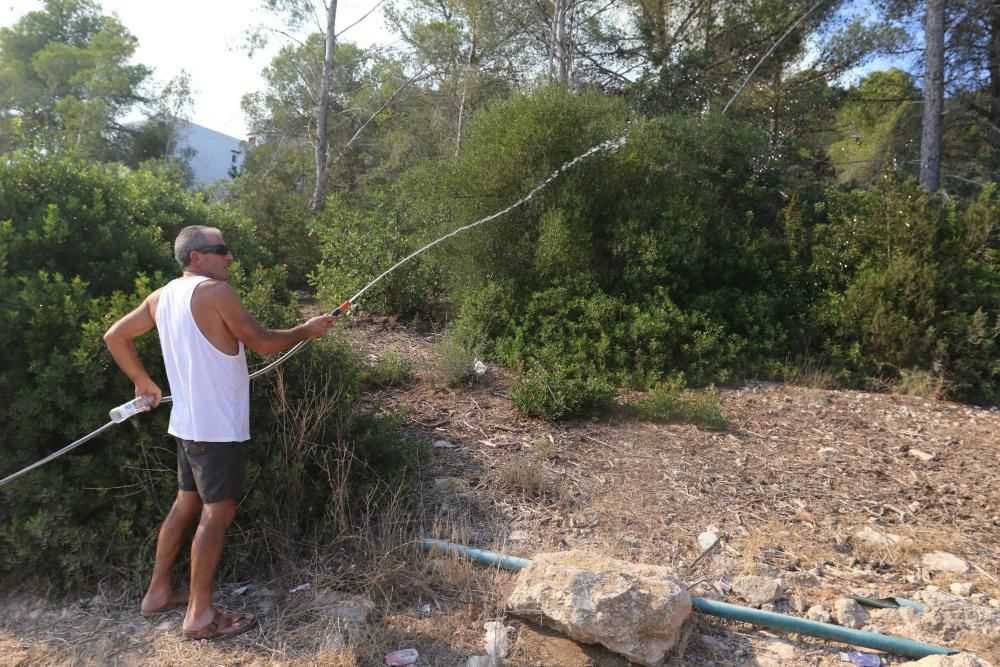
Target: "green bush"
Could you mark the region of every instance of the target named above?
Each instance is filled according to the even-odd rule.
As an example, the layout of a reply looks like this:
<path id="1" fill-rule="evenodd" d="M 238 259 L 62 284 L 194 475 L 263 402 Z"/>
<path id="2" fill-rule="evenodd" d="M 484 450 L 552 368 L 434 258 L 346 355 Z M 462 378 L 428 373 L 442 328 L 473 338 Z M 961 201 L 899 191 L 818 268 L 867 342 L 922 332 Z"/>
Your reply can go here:
<path id="1" fill-rule="evenodd" d="M 896 379 L 904 369 L 929 371 L 951 384 L 952 398 L 991 403 L 1000 399 L 1000 316 L 995 305 L 1000 302 L 1000 203 L 994 186 L 985 187 L 977 199 L 967 204 L 930 195 L 914 181 L 889 172 L 869 191 L 831 192 L 824 211 L 825 220 L 816 227 L 811 263 L 815 281 L 826 287 L 812 309 L 824 350 L 846 383 L 860 385 L 869 377 Z"/>
<path id="2" fill-rule="evenodd" d="M 532 368 L 520 376 L 511 388 L 511 400 L 515 407 L 526 415 L 553 420 L 569 417 L 595 415 L 606 411 L 610 406 L 615 393 L 615 387 L 605 377 L 582 375 L 578 369 L 571 370 L 559 365 L 549 368 L 540 365 Z"/>
<path id="3" fill-rule="evenodd" d="M 786 314 L 801 313 L 803 303 L 791 303 L 779 279 L 789 259 L 767 174 L 755 166 L 752 158 L 762 150 L 757 135 L 716 116 L 701 120 L 669 117 L 631 123 L 628 144 L 616 153 L 593 156 L 567 170 L 526 204 L 487 224 L 446 241 L 453 250 L 433 255 L 447 289 L 445 300 L 459 315 L 453 329 L 457 336 L 481 340 L 483 349 L 511 366 L 580 367 L 579 376 L 599 376 L 613 383 L 650 386 L 677 369 L 683 371 L 693 384 L 722 383 L 764 367 L 771 357 L 782 357 L 798 344 L 797 330 L 786 327 Z M 460 162 L 454 167 L 400 182 L 400 219 L 420 216 L 439 232 L 470 223 L 516 200 L 553 171 L 599 142 L 625 133 L 629 113 L 617 100 L 554 88 L 515 98 L 480 115 L 470 125 Z"/>
<path id="4" fill-rule="evenodd" d="M 687 423 L 718 430 L 725 428 L 727 422 L 722 414 L 717 392 L 713 386 L 697 391 L 688 390 L 682 376 L 676 376 L 654 388 L 649 395 L 632 408 L 637 417 L 644 420 L 671 423 Z"/>
<path id="5" fill-rule="evenodd" d="M 398 212 L 392 203 L 381 197 L 373 199 L 364 210 L 352 210 L 338 197 L 330 197 L 325 213 L 315 223 L 322 260 L 310 274 L 309 280 L 321 302 L 336 305 L 351 297 L 404 257 L 429 241 L 420 232 L 408 229 L 398 220 Z M 403 265 L 383 278 L 361 297 L 360 303 L 366 311 L 423 316 L 433 320 L 440 311 L 440 278 L 434 264 L 416 260 Z"/>
<path id="6" fill-rule="evenodd" d="M 446 332 L 434 345 L 434 368 L 437 379 L 443 385 L 454 388 L 475 381 L 478 377 L 475 371 L 474 365 L 481 355 L 481 350 L 477 349 L 450 332 Z"/>
<path id="7" fill-rule="evenodd" d="M 132 310 L 154 289 L 179 272 L 170 248 L 177 231 L 190 223 L 221 227 L 242 262 L 233 265 L 231 282 L 264 326 L 283 327 L 299 320 L 281 267 L 264 268 L 257 263 L 267 254 L 255 246 L 246 221 L 219 206 L 206 204 L 155 173 L 56 159 L 12 155 L 0 165 L 0 396 L 0 419 L 8 438 L 1 477 L 21 469 L 107 422 L 109 409 L 131 397 L 133 387 L 108 354 L 101 335 L 115 320 Z M 117 572 L 141 578 L 150 570 L 158 526 L 176 492 L 174 442 L 166 433 L 168 408 L 120 424 L 78 449 L 0 488 L 0 578 L 12 581 L 36 578 L 55 588 L 81 587 Z M 250 548 L 230 550 L 226 565 L 248 575 L 248 565 L 267 561 L 269 538 L 301 546 L 297 538 L 326 529 L 334 459 L 317 455 L 298 459 L 286 448 L 290 413 L 271 409 L 279 378 L 268 374 L 253 383 L 249 497 L 240 521 L 258 522 L 242 533 Z M 359 489 L 374 476 L 395 474 L 406 466 L 411 447 L 392 437 L 394 425 L 359 411 L 356 361 L 332 343 L 317 345 L 286 363 L 280 387 L 291 412 L 318 401 L 316 391 L 327 392 L 326 403 L 332 405 L 306 439 L 332 451 L 356 450 L 354 473 L 345 483 Z M 139 354 L 161 387 L 167 390 L 155 332 L 137 340 Z M 277 519 L 289 505 L 276 506 L 274 492 L 289 493 L 300 489 L 301 520 Z M 308 377 L 325 372 L 333 379 L 318 385 Z M 288 465 L 271 465 L 277 456 Z"/>
<path id="8" fill-rule="evenodd" d="M 265 144 L 248 151 L 243 173 L 227 184 L 226 203 L 248 221 L 253 230 L 255 240 L 272 263 L 285 266 L 290 286 L 297 289 L 307 287 L 307 275 L 313 270 L 320 258 L 319 240 L 315 228 L 316 222 L 309 206 L 309 195 L 301 191 L 300 185 L 303 174 L 313 170 L 299 152 L 282 146 Z"/>
<path id="9" fill-rule="evenodd" d="M 413 380 L 413 367 L 411 362 L 396 349 L 390 349 L 377 360 L 367 371 L 363 376 L 363 381 L 376 387 L 387 387 L 405 384 Z"/>

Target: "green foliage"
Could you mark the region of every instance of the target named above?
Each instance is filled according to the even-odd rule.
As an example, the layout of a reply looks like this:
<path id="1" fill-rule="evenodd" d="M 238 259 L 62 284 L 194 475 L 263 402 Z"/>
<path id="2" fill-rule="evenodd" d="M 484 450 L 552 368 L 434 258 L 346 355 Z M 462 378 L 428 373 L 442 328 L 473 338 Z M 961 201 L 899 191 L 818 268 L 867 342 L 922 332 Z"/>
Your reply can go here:
<path id="1" fill-rule="evenodd" d="M 126 154 L 129 140 L 116 120 L 140 99 L 137 89 L 151 72 L 146 66 L 128 64 L 137 47 L 137 41 L 116 18 L 101 15 L 99 5 L 88 0 L 45 0 L 43 10 L 29 12 L 11 27 L 0 30 L 0 153 L 19 148 L 49 153 L 71 153 L 95 159 L 112 159 Z"/>
<path id="2" fill-rule="evenodd" d="M 653 388 L 649 396 L 631 408 L 641 420 L 671 423 L 687 423 L 718 430 L 725 428 L 726 422 L 719 405 L 717 392 L 713 386 L 697 391 L 686 390 L 686 383 L 681 375 L 677 375 Z"/>
<path id="3" fill-rule="evenodd" d="M 919 158 L 919 123 L 915 121 L 923 108 L 910 74 L 894 68 L 884 72 L 873 72 L 850 90 L 836 112 L 836 125 L 843 138 L 830 145 L 827 150 L 834 165 L 840 182 L 867 185 L 883 170 L 886 164 L 907 163 Z"/>
<path id="4" fill-rule="evenodd" d="M 412 363 L 396 349 L 391 349 L 382 355 L 363 377 L 365 382 L 376 387 L 388 387 L 406 384 L 413 379 L 413 370 Z"/>
<path id="5" fill-rule="evenodd" d="M 670 116 L 629 123 L 627 145 L 616 153 L 593 156 L 565 171 L 528 202 L 485 225 L 447 239 L 387 277 L 366 296 L 369 308 L 445 320 L 458 314 L 449 330 L 458 350 L 475 349 L 525 373 L 515 394 L 533 415 L 583 414 L 591 402 L 563 400 L 573 392 L 553 389 L 559 381 L 652 387 L 679 371 L 695 386 L 727 383 L 749 374 L 780 378 L 789 362 L 812 359 L 840 381 L 859 386 L 870 376 L 895 377 L 901 369 L 928 369 L 952 382 L 953 396 L 985 401 L 996 395 L 996 282 L 993 190 L 987 189 L 975 204 L 941 203 L 891 175 L 870 192 L 824 191 L 799 174 L 800 190 L 779 184 L 783 169 L 770 171 L 763 157 L 771 151 L 766 137 L 749 126 L 711 115 L 700 119 Z M 629 116 L 620 103 L 590 93 L 575 95 L 559 88 L 543 88 L 492 107 L 472 121 L 458 162 L 435 161 L 408 171 L 395 187 L 355 209 L 341 199 L 320 231 L 324 260 L 313 279 L 332 303 L 424 244 L 510 205 L 572 157 L 624 130 Z M 908 82 L 892 72 L 871 78 L 843 107 L 843 122 L 876 126 L 906 102 L 886 101 L 887 113 L 876 113 L 860 104 L 864 94 L 908 94 Z M 469 371 L 461 359 L 458 377 Z"/>
<path id="6" fill-rule="evenodd" d="M 459 305 L 455 335 L 483 342 L 483 349 L 513 366 L 542 367 L 555 376 L 598 377 L 610 383 L 650 385 L 674 369 L 683 370 L 695 383 L 726 382 L 742 371 L 758 367 L 768 355 L 785 352 L 790 337 L 780 317 L 790 305 L 774 280 L 785 262 L 783 232 L 776 224 L 771 193 L 749 159 L 759 147 L 757 136 L 714 117 L 701 121 L 670 117 L 632 125 L 627 146 L 615 155 L 592 157 L 566 171 L 534 199 L 500 219 L 449 240 L 452 251 L 433 251 L 421 262 L 439 267 L 448 291 L 444 302 Z M 575 95 L 553 87 L 499 106 L 472 122 L 462 159 L 454 170 L 437 169 L 433 178 L 415 174 L 400 182 L 400 220 L 436 221 L 433 235 L 473 221 L 516 199 L 565 162 L 604 139 L 622 132 L 627 113 L 618 103 L 593 95 Z M 575 370 L 569 373 L 558 372 L 560 363 Z"/>
<path id="7" fill-rule="evenodd" d="M 995 187 L 986 187 L 976 200 L 966 205 L 954 200 L 947 202 L 927 194 L 916 182 L 887 172 L 870 191 L 830 192 L 825 223 L 816 227 L 816 243 L 812 253 L 815 278 L 827 287 L 812 312 L 822 328 L 824 349 L 847 383 L 860 384 L 867 376 L 897 377 L 902 369 L 929 370 L 953 383 L 953 396 L 960 399 L 991 402 L 1000 397 L 1000 349 L 997 344 L 1000 325 L 996 304 L 1000 302 L 1000 239 L 997 235 L 1000 209 Z"/>
<path id="8" fill-rule="evenodd" d="M 434 345 L 434 367 L 438 380 L 444 385 L 454 388 L 475 381 L 477 377 L 473 366 L 482 353 L 478 348 L 470 346 L 467 340 L 463 339 L 448 332 Z"/>
<path id="9" fill-rule="evenodd" d="M 607 379 L 582 373 L 579 368 L 557 365 L 549 367 L 538 365 L 521 375 L 511 389 L 511 400 L 515 407 L 526 415 L 553 420 L 569 417 L 598 414 L 608 409 L 615 394 L 615 388 Z"/>
<path id="10" fill-rule="evenodd" d="M 353 210 L 337 197 L 331 197 L 328 205 L 315 226 L 323 261 L 309 277 L 319 299 L 325 303 L 338 304 L 351 297 L 407 254 L 413 245 L 423 244 L 420 237 L 398 223 L 395 207 L 383 198 L 370 202 L 366 211 Z M 438 308 L 440 273 L 432 263 L 411 262 L 386 276 L 363 297 L 361 302 L 368 311 L 432 315 Z"/>
<path id="11" fill-rule="evenodd" d="M 310 212 L 308 197 L 297 186 L 311 168 L 308 157 L 296 150 L 290 150 L 280 145 L 265 144 L 250 151 L 244 164 L 244 172 L 230 184 L 226 204 L 252 223 L 254 238 L 268 253 L 273 263 L 283 265 L 288 275 L 289 284 L 294 288 L 304 288 L 307 283 L 307 276 L 314 268 L 320 257 L 315 227 L 317 223 Z"/>

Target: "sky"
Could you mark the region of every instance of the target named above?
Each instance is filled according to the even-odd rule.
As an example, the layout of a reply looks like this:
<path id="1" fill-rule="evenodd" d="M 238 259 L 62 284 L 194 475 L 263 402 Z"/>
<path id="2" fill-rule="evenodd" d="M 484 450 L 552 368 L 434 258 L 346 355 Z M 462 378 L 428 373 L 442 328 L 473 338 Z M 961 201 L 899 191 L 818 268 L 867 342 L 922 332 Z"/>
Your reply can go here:
<path id="1" fill-rule="evenodd" d="M 254 0 L 171 0 L 167 2 L 153 2 L 149 0 L 96 0 L 106 14 L 115 14 L 140 43 L 132 61 L 153 68 L 153 79 L 161 86 L 184 70 L 190 73 L 195 100 L 191 120 L 200 125 L 242 139 L 246 138 L 247 130 L 240 104 L 242 94 L 264 89 L 260 73 L 285 42 L 275 40 L 251 59 L 241 47 L 244 34 L 248 29 L 268 20 L 268 16 L 257 9 L 259 3 Z M 381 8 L 377 8 L 366 18 L 339 38 L 364 46 L 391 41 L 393 37 L 383 28 Z M 338 31 L 354 23 L 378 4 L 380 0 L 341 0 L 338 5 L 337 21 Z M 0 27 L 10 26 L 28 12 L 42 9 L 42 0 L 0 0 Z"/>

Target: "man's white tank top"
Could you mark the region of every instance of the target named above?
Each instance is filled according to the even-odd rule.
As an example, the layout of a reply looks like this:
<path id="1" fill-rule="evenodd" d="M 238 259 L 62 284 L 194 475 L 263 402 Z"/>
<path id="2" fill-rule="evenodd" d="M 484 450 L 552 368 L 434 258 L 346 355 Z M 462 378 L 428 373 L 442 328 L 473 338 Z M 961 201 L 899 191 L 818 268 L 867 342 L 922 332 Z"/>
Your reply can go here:
<path id="1" fill-rule="evenodd" d="M 249 378 L 244 345 L 240 341 L 237 355 L 228 355 L 216 348 L 199 329 L 191 311 L 191 299 L 196 286 L 208 278 L 204 276 L 176 279 L 167 284 L 160 293 L 155 318 L 173 401 L 168 431 L 172 435 L 186 440 L 208 442 L 241 442 L 249 440 Z"/>

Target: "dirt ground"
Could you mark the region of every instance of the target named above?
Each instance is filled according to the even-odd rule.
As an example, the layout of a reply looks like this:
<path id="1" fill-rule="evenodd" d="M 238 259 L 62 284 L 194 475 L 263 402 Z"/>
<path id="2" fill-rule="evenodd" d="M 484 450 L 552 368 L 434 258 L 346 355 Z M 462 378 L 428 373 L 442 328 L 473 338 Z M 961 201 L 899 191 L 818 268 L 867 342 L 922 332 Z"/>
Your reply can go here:
<path id="1" fill-rule="evenodd" d="M 929 607 L 922 618 L 893 609 L 871 611 L 865 627 L 976 653 L 981 658 L 1000 662 L 1000 475 L 997 453 L 1000 411 L 897 394 L 831 390 L 758 382 L 719 391 L 726 430 L 640 422 L 619 412 L 603 419 L 552 423 L 524 417 L 514 410 L 509 399 L 510 374 L 491 367 L 481 382 L 454 390 L 433 381 L 435 334 L 419 333 L 385 319 L 357 318 L 344 332 L 371 360 L 394 350 L 413 362 L 416 380 L 369 397 L 385 410 L 402 410 L 407 427 L 434 442 L 432 459 L 421 471 L 414 524 L 426 535 L 529 558 L 538 552 L 580 549 L 628 561 L 673 567 L 694 594 L 746 605 L 723 584 L 742 574 L 780 579 L 787 589 L 768 609 L 801 616 L 814 604 L 831 607 L 844 595 L 920 599 Z M 453 559 L 426 557 L 412 543 L 407 554 L 413 569 L 390 580 L 407 594 L 379 596 L 367 623 L 349 627 L 322 614 L 336 581 L 316 576 L 309 591 L 286 593 L 291 582 L 220 582 L 219 600 L 230 608 L 260 611 L 261 627 L 237 639 L 215 643 L 182 641 L 179 612 L 149 621 L 140 617 L 135 595 L 99 590 L 83 601 L 53 601 L 11 593 L 0 599 L 0 667 L 45 664 L 146 665 L 378 665 L 388 650 L 414 647 L 423 665 L 461 665 L 484 650 L 484 621 L 500 620 L 512 627 L 506 665 L 568 667 L 627 665 L 625 660 L 600 647 L 582 645 L 504 612 L 503 601 L 514 575 Z M 795 635 L 783 636 L 740 623 L 693 614 L 672 665 L 835 665 L 850 647 Z M 924 555 L 941 550 L 967 561 L 967 573 L 944 573 L 922 563 Z M 855 534 L 866 525 L 893 537 L 884 544 L 869 543 Z M 704 558 L 697 537 L 710 527 L 722 539 Z M 957 609 L 956 615 L 941 617 L 935 605 Z M 972 584 L 953 595 L 951 584 Z M 885 655 L 891 665 L 905 660 Z"/>

